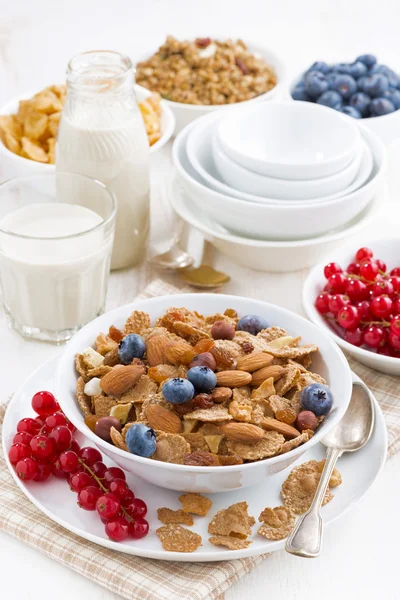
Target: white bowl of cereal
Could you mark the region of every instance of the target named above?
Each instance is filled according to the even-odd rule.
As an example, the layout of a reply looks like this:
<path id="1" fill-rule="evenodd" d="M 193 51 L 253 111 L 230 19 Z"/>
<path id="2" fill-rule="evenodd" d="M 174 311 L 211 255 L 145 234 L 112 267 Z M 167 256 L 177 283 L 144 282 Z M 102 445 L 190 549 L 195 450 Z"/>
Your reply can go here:
<path id="1" fill-rule="evenodd" d="M 235 106 L 242 102 L 250 102 L 265 101 L 277 98 L 281 92 L 285 77 L 285 69 L 282 62 L 274 53 L 256 44 L 230 40 L 220 41 L 207 38 L 198 38 L 192 42 L 186 41 L 181 42 L 169 35 L 165 42 L 150 58 L 146 57 L 136 64 L 136 75 L 138 83 L 146 88 L 159 92 L 174 113 L 176 120 L 176 134 L 193 120 L 215 110 L 226 110 Z M 176 76 L 170 77 L 171 72 Z"/>
<path id="2" fill-rule="evenodd" d="M 74 425 L 123 469 L 159 486 L 180 491 L 217 492 L 247 487 L 286 468 L 326 435 L 339 421 L 347 408 L 352 388 L 351 372 L 342 352 L 325 331 L 298 315 L 278 306 L 246 298 L 219 294 L 188 294 L 151 298 L 120 307 L 101 316 L 82 328 L 69 343 L 62 356 L 55 378 L 56 393 L 62 409 Z M 315 385 L 324 397 L 324 407 L 309 404 Z M 315 413 L 303 413 L 312 407 Z M 308 370 L 312 356 L 312 371 Z"/>
<path id="3" fill-rule="evenodd" d="M 38 174 L 52 173 L 55 168 L 54 162 L 55 142 L 60 114 L 64 102 L 65 86 L 51 86 L 39 93 L 51 91 L 56 97 L 52 97 L 53 105 L 45 108 L 40 115 L 40 107 L 36 114 L 36 119 L 29 117 L 27 141 L 22 142 L 23 129 L 16 118 L 9 119 L 11 115 L 16 115 L 19 111 L 26 111 L 29 104 L 25 101 L 33 98 L 34 93 L 26 93 L 9 102 L 0 109 L 0 172 L 2 179 L 7 178 Z M 174 133 L 175 121 L 173 113 L 164 101 L 159 101 L 159 96 L 138 85 L 134 85 L 138 102 L 144 118 L 150 145 L 151 156 L 167 143 Z M 34 139 L 39 131 L 34 129 L 41 126 L 40 117 L 44 117 L 43 122 L 44 131 L 40 135 L 40 140 Z M 25 121 L 23 112 L 21 118 Z"/>

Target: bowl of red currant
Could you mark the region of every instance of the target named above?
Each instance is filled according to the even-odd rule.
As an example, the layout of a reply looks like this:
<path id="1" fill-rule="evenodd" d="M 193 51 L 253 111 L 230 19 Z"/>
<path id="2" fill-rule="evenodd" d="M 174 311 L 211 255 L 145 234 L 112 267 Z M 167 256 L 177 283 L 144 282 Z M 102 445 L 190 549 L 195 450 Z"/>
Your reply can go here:
<path id="1" fill-rule="evenodd" d="M 310 320 L 327 330 L 340 347 L 362 363 L 377 370 L 394 375 L 400 375 L 400 239 L 382 239 L 369 243 L 366 247 L 344 249 L 315 267 L 308 275 L 303 288 L 303 306 Z"/>

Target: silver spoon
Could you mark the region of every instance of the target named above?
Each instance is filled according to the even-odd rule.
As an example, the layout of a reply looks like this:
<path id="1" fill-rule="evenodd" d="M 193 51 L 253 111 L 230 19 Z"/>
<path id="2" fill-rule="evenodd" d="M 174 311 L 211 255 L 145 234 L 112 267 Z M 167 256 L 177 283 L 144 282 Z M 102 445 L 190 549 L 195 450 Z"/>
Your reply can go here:
<path id="1" fill-rule="evenodd" d="M 188 254 L 188 253 L 181 249 L 179 242 L 179 240 L 172 245 L 170 249 L 163 253 L 153 257 L 149 261 L 150 263 L 157 267 L 166 269 L 177 270 L 183 269 L 192 266 L 194 263 L 194 258 Z"/>
<path id="2" fill-rule="evenodd" d="M 326 461 L 312 504 L 308 511 L 299 519 L 287 541 L 285 548 L 287 552 L 303 557 L 310 558 L 317 557 L 321 550 L 323 522 L 320 513 L 322 503 L 329 481 L 338 458 L 345 452 L 354 452 L 366 445 L 370 438 L 374 427 L 375 414 L 373 400 L 368 388 L 362 382 L 353 382 L 352 396 L 347 411 L 336 427 L 323 439 L 321 443 L 328 447 Z"/>

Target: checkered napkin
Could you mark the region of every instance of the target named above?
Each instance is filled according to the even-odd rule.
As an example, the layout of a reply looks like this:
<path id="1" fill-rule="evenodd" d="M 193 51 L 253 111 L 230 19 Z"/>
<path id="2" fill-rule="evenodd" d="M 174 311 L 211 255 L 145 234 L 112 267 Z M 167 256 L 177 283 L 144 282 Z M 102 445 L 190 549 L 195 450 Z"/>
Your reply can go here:
<path id="1" fill-rule="evenodd" d="M 157 561 L 114 552 L 82 539 L 51 521 L 30 503 L 15 484 L 7 469 L 0 445 L 0 529 L 10 534 L 95 582 L 128 599 L 137 598 L 144 600 L 222 600 L 224 591 L 240 578 L 262 562 L 268 555 L 216 563 L 188 563 Z M 389 455 L 393 454 L 400 449 L 400 403 L 398 399 L 398 389 L 399 379 L 373 371 L 351 360 L 351 368 L 361 377 L 374 393 L 384 413 L 389 434 Z M 158 279 L 147 287 L 140 298 L 192 291 L 188 288 L 178 289 Z M 0 404 L 0 426 L 4 417 L 7 404 Z"/>

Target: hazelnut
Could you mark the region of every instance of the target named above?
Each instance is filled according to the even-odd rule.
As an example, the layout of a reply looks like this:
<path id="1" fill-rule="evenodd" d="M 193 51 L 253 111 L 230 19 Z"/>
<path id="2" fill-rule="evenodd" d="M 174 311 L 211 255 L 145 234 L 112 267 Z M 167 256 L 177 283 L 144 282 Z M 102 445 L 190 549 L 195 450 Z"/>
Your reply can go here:
<path id="1" fill-rule="evenodd" d="M 231 388 L 223 387 L 216 387 L 211 393 L 211 397 L 214 403 L 222 403 L 229 400 L 232 396 L 233 393 Z"/>
<path id="2" fill-rule="evenodd" d="M 202 393 L 196 396 L 193 400 L 193 402 L 196 408 L 206 409 L 211 408 L 212 405 L 213 407 L 213 401 L 210 394 Z"/>
<path id="3" fill-rule="evenodd" d="M 216 321 L 213 325 L 211 330 L 211 334 L 214 339 L 231 340 L 234 338 L 235 333 L 235 329 L 234 325 L 222 320 L 223 321 Z"/>
<path id="4" fill-rule="evenodd" d="M 195 356 L 188 366 L 191 368 L 197 366 L 204 366 L 210 368 L 213 372 L 216 368 L 216 361 L 213 355 L 209 352 L 205 352 Z"/>
<path id="5" fill-rule="evenodd" d="M 303 411 L 298 414 L 294 424 L 295 428 L 301 431 L 309 429 L 314 431 L 318 426 L 318 422 L 316 416 L 313 412 L 309 411 Z"/>
<path id="6" fill-rule="evenodd" d="M 95 426 L 94 430 L 95 434 L 104 440 L 109 442 L 111 441 L 110 432 L 111 426 L 118 430 L 116 431 L 121 431 L 122 428 L 121 423 L 117 418 L 109 416 L 105 416 L 98 419 Z"/>

